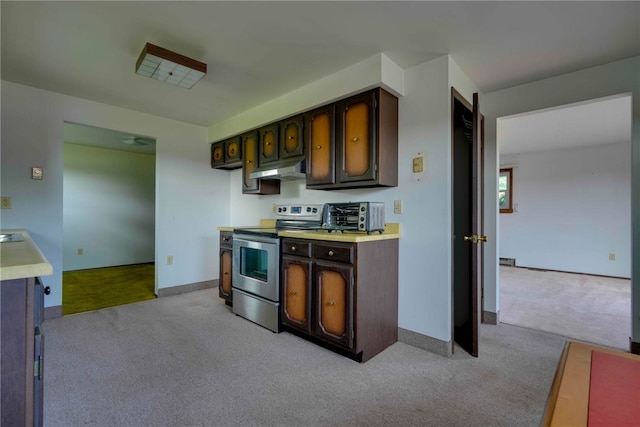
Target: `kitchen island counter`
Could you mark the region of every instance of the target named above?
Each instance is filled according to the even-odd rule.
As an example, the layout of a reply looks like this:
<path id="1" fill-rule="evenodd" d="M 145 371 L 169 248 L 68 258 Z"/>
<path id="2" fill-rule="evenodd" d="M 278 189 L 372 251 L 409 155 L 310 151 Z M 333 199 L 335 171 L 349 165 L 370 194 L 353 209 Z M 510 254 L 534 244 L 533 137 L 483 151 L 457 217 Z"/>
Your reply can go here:
<path id="1" fill-rule="evenodd" d="M 43 255 L 26 230 L 18 229 L 0 230 L 0 234 L 18 234 L 22 236 L 23 241 L 12 241 L 0 243 L 0 280 L 23 279 L 23 278 L 44 276 L 53 274 L 53 270 L 52 266 Z"/>

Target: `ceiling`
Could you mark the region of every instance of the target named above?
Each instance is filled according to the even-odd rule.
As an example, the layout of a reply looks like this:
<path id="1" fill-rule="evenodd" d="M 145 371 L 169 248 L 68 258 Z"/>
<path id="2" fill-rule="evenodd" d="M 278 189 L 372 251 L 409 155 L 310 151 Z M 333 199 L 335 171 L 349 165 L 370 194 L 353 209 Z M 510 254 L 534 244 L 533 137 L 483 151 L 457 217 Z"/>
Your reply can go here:
<path id="1" fill-rule="evenodd" d="M 608 97 L 580 103 L 572 104 L 500 118 L 497 121 L 497 138 L 500 155 L 518 154 L 559 149 L 567 149 L 627 142 L 631 142 L 632 120 L 632 109 L 631 94 Z"/>
<path id="2" fill-rule="evenodd" d="M 405 69 L 448 53 L 484 93 L 634 56 L 640 54 L 640 2 L 383 2 L 298 2 L 244 1 L 222 2 L 115 2 L 1 1 L 1 77 L 5 80 L 204 126 L 212 125 L 381 52 Z M 184 89 L 134 74 L 135 63 L 146 41 L 209 64 L 207 75 L 191 89 Z"/>
<path id="3" fill-rule="evenodd" d="M 81 145 L 85 145 L 107 149 L 132 152 L 144 154 L 155 154 L 156 150 L 156 142 L 154 138 L 102 128 L 80 124 L 64 122 L 63 137 L 65 143 Z"/>

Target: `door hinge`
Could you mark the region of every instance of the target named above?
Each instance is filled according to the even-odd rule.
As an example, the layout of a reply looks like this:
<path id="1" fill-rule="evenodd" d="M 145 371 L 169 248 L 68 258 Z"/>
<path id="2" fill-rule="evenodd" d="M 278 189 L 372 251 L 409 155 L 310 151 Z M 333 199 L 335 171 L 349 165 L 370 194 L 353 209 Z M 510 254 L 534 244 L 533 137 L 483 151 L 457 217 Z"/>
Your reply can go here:
<path id="1" fill-rule="evenodd" d="M 42 356 L 38 356 L 38 358 L 34 360 L 34 377 L 40 379 L 42 378 L 43 370 Z"/>

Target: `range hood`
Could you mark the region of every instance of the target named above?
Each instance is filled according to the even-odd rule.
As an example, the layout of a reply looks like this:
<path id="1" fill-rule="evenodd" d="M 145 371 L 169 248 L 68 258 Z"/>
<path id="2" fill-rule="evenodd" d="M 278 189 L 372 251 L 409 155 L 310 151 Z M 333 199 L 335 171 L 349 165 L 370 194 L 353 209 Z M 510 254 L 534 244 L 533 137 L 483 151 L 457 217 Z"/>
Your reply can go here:
<path id="1" fill-rule="evenodd" d="M 250 173 L 249 177 L 252 179 L 262 179 L 285 180 L 297 180 L 306 178 L 305 167 L 305 158 L 299 158 L 266 165 L 264 167 L 256 169 L 255 171 Z"/>

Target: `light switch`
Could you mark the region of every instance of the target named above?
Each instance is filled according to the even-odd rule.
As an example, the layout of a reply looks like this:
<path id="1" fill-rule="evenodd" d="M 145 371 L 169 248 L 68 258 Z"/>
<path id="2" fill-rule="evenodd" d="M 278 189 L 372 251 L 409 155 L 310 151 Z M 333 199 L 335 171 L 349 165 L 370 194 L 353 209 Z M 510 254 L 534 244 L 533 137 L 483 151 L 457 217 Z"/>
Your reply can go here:
<path id="1" fill-rule="evenodd" d="M 37 180 L 42 180 L 43 178 L 43 169 L 40 167 L 32 167 L 32 179 Z"/>
<path id="2" fill-rule="evenodd" d="M 423 164 L 423 158 L 422 156 L 418 156 L 413 158 L 413 171 L 414 173 L 418 173 L 423 172 L 424 169 Z"/>
<path id="3" fill-rule="evenodd" d="M 11 209 L 12 207 L 11 197 L 2 197 L 1 200 L 1 209 Z"/>

